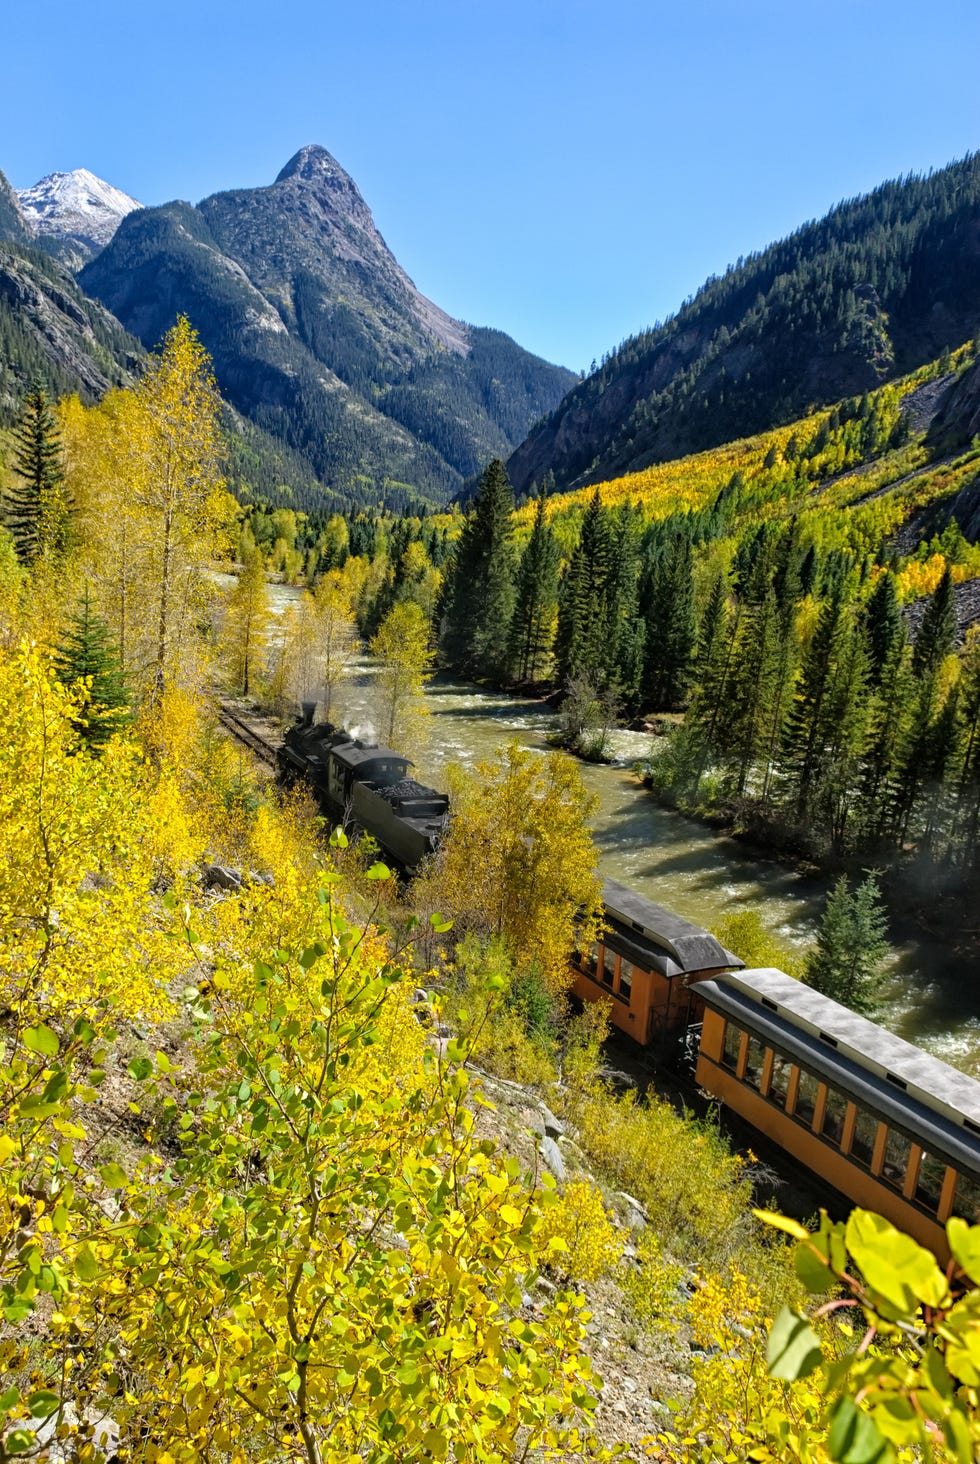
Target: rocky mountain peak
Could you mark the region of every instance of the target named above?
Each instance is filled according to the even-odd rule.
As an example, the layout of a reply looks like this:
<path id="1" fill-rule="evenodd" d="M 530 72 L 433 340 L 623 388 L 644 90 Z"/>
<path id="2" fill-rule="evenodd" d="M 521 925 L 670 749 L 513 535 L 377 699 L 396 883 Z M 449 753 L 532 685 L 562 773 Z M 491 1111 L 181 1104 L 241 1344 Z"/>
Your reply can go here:
<path id="1" fill-rule="evenodd" d="M 317 144 L 308 144 L 300 149 L 285 165 L 277 176 L 274 182 L 279 183 L 295 178 L 305 181 L 316 181 L 324 178 L 339 177 L 354 186 L 349 176 L 328 150 Z"/>
<path id="2" fill-rule="evenodd" d="M 111 240 L 123 218 L 143 205 L 138 201 L 86 169 L 81 168 L 66 172 L 55 172 L 46 176 L 30 188 L 17 191 L 24 216 L 37 235 L 48 237 L 64 247 L 64 251 L 81 261 L 90 258 Z"/>
<path id="3" fill-rule="evenodd" d="M 273 186 L 278 189 L 289 187 L 299 195 L 311 195 L 327 213 L 347 219 L 366 231 L 375 232 L 373 217 L 355 182 L 334 157 L 322 146 L 312 144 L 301 148 L 279 173 Z"/>

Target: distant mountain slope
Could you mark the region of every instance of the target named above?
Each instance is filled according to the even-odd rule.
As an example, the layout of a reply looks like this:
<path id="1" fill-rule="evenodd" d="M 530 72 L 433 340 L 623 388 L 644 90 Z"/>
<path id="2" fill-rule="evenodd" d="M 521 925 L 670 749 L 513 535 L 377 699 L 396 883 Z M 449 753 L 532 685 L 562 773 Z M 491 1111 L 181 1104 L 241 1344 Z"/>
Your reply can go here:
<path id="1" fill-rule="evenodd" d="M 111 387 L 128 383 L 137 368 L 142 348 L 100 304 L 85 297 L 70 275 L 53 260 L 36 250 L 0 242 L 0 425 L 15 417 L 21 400 L 33 380 L 40 379 L 53 396 L 76 392 L 86 401 L 94 401 Z"/>
<path id="2" fill-rule="evenodd" d="M 121 190 L 99 178 L 83 167 L 69 172 L 56 172 L 46 176 L 30 188 L 17 191 L 22 212 L 33 232 L 49 249 L 72 268 L 77 268 L 104 247 L 112 238 L 123 218 L 142 205 Z"/>
<path id="3" fill-rule="evenodd" d="M 506 455 L 577 378 L 531 355 L 502 333 L 461 324 L 419 293 L 387 248 L 355 183 L 323 148 L 308 147 L 297 153 L 270 187 L 215 194 L 196 208 L 182 202 L 129 214 L 106 249 L 78 276 L 85 290 L 104 302 L 146 345 L 155 344 L 181 311 L 189 316 L 211 353 L 221 390 L 239 411 L 303 456 L 326 484 L 358 501 L 386 499 L 393 507 L 420 493 L 444 502 L 492 455 Z"/>
<path id="4" fill-rule="evenodd" d="M 840 204 L 829 214 L 711 280 L 665 324 L 624 342 L 589 378 L 577 386 L 513 454 L 507 466 L 519 492 L 551 469 L 560 488 L 615 476 L 795 419 L 811 405 L 866 391 L 929 360 L 975 333 L 980 325 L 980 156 L 973 155 L 934 174 L 887 183 L 867 196 Z"/>
<path id="5" fill-rule="evenodd" d="M 17 195 L 4 174 L 0 171 L 0 240 L 17 243 L 30 243 L 31 233 L 25 218 Z"/>

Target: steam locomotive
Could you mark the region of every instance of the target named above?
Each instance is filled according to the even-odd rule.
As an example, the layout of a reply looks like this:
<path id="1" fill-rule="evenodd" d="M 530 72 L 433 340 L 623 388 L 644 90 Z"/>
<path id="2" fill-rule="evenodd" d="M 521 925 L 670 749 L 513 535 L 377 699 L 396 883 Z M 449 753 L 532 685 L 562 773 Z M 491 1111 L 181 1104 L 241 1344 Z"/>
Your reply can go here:
<path id="1" fill-rule="evenodd" d="M 438 847 L 449 813 L 449 797 L 410 778 L 411 761 L 392 749 L 349 733 L 328 722 L 314 723 L 315 704 L 304 702 L 300 720 L 286 733 L 278 754 L 278 776 L 286 786 L 304 778 L 311 786 L 325 814 L 360 829 L 372 836 L 390 860 L 410 875 Z"/>

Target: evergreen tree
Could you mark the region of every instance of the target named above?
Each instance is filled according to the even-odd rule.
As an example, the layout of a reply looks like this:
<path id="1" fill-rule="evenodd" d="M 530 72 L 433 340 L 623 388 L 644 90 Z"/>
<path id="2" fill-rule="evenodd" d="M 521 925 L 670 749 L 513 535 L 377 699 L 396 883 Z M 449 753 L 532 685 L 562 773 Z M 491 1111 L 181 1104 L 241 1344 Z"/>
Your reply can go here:
<path id="1" fill-rule="evenodd" d="M 892 660 L 897 645 L 905 640 L 904 621 L 899 604 L 894 575 L 888 570 L 879 577 L 866 604 L 864 618 L 867 634 L 869 658 L 869 672 L 872 685 L 880 687 L 884 675 Z"/>
<path id="2" fill-rule="evenodd" d="M 518 681 L 536 680 L 545 675 L 550 665 L 557 609 L 559 554 L 558 545 L 545 517 L 545 497 L 542 492 L 538 498 L 533 529 L 517 571 L 515 589 L 515 607 L 510 629 L 510 664 Z"/>
<path id="3" fill-rule="evenodd" d="M 803 823 L 809 815 L 823 761 L 832 712 L 831 705 L 834 667 L 845 630 L 842 592 L 838 591 L 821 608 L 813 636 L 804 658 L 799 682 L 783 733 L 784 768 L 794 795 L 794 817 Z"/>
<path id="4" fill-rule="evenodd" d="M 609 516 L 602 506 L 600 495 L 597 488 L 584 515 L 579 542 L 571 557 L 561 581 L 555 649 L 558 680 L 563 687 L 573 678 L 585 675 L 599 691 L 610 681 L 609 652 L 609 598 L 612 549 Z"/>
<path id="5" fill-rule="evenodd" d="M 967 641 L 962 682 L 962 695 L 960 700 L 962 759 L 957 782 L 953 826 L 953 832 L 959 856 L 965 865 L 975 862 L 980 826 L 980 639 L 974 637 Z"/>
<path id="6" fill-rule="evenodd" d="M 653 709 L 670 709 L 682 704 L 689 692 L 697 644 L 697 622 L 691 545 L 685 533 L 676 533 L 651 555 L 644 587 L 646 630 L 644 675 L 642 692 L 644 705 Z"/>
<path id="7" fill-rule="evenodd" d="M 774 592 L 770 588 L 761 604 L 749 604 L 743 617 L 736 652 L 737 673 L 732 677 L 730 687 L 732 735 L 735 746 L 735 793 L 743 795 L 750 773 L 768 742 L 772 707 L 777 698 L 777 679 L 780 650 L 779 615 Z"/>
<path id="8" fill-rule="evenodd" d="M 703 616 L 693 676 L 694 694 L 685 719 L 684 730 L 694 758 L 693 769 L 695 795 L 708 763 L 718 753 L 721 729 L 726 725 L 729 706 L 728 685 L 734 661 L 738 627 L 737 620 L 734 632 L 731 627 L 727 591 L 723 574 L 719 573 L 712 587 Z"/>
<path id="9" fill-rule="evenodd" d="M 879 672 L 869 712 L 869 734 L 859 788 L 861 820 L 865 838 L 876 842 L 885 836 L 891 826 L 895 805 L 895 783 L 908 733 L 909 709 L 915 703 L 914 689 L 909 662 L 904 621 L 901 621 L 886 662 Z"/>
<path id="10" fill-rule="evenodd" d="M 61 442 L 52 410 L 42 386 L 35 382 L 25 399 L 21 413 L 13 431 L 13 464 L 21 483 L 8 491 L 8 514 L 13 535 L 21 561 L 30 564 L 43 557 L 62 558 L 68 546 L 69 514 L 62 462 Z"/>
<path id="11" fill-rule="evenodd" d="M 609 653 L 612 670 L 612 683 L 619 699 L 627 706 L 634 707 L 638 704 L 643 670 L 646 625 L 639 611 L 640 547 L 641 516 L 638 506 L 628 501 L 621 506 L 614 519 L 612 542 L 612 562 L 609 583 L 608 605 L 609 625 Z"/>
<path id="12" fill-rule="evenodd" d="M 118 653 L 106 623 L 93 612 L 87 586 L 80 605 L 70 619 L 63 637 L 54 650 L 54 663 L 57 676 L 68 687 L 77 689 L 81 698 L 81 713 L 75 724 L 84 742 L 94 750 L 99 750 L 130 718 L 130 703 Z"/>
<path id="13" fill-rule="evenodd" d="M 955 606 L 951 571 L 948 564 L 936 589 L 925 609 L 919 631 L 915 640 L 912 665 L 916 676 L 925 677 L 934 673 L 955 645 L 956 629 Z"/>
<path id="14" fill-rule="evenodd" d="M 483 473 L 457 545 L 446 595 L 442 645 L 449 662 L 464 672 L 496 678 L 505 676 L 508 659 L 508 643 L 514 605 L 514 568 L 511 542 L 513 497 L 503 462 L 494 458 Z"/>
<path id="15" fill-rule="evenodd" d="M 890 949 L 885 938 L 886 920 L 878 883 L 872 872 L 852 894 L 845 876 L 840 877 L 828 896 L 815 947 L 805 959 L 804 979 L 817 990 L 857 1012 L 867 1014 L 874 1011 L 882 976 L 882 964 Z"/>

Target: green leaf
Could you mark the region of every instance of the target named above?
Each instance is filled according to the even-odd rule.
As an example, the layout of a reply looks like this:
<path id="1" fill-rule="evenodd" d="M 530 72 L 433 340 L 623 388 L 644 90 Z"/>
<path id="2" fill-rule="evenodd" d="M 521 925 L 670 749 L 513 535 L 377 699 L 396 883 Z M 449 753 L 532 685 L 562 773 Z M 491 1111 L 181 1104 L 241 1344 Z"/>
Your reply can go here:
<path id="1" fill-rule="evenodd" d="M 22 1298 L 6 1303 L 3 1308 L 4 1319 L 15 1325 L 23 1321 L 33 1313 L 35 1307 L 30 1299 Z"/>
<path id="2" fill-rule="evenodd" d="M 372 880 L 386 880 L 390 879 L 392 873 L 388 866 L 381 862 L 377 862 L 370 867 L 366 873 L 366 878 Z"/>
<path id="3" fill-rule="evenodd" d="M 79 1017 L 75 1022 L 73 1028 L 74 1035 L 78 1037 L 83 1046 L 88 1046 L 95 1039 L 96 1033 L 95 1029 L 89 1021 L 83 1017 Z"/>
<path id="4" fill-rule="evenodd" d="M 99 1276 L 99 1267 L 93 1252 L 88 1245 L 83 1245 L 75 1256 L 74 1268 L 76 1273 L 83 1282 L 93 1282 Z"/>
<path id="5" fill-rule="evenodd" d="M 17 1455 L 25 1453 L 35 1447 L 37 1441 L 33 1432 L 26 1429 L 21 1428 L 14 1430 L 5 1437 L 4 1446 L 8 1455 Z"/>
<path id="6" fill-rule="evenodd" d="M 0 1396 L 0 1412 L 6 1412 L 12 1409 L 16 1405 L 20 1398 L 20 1392 L 17 1386 L 13 1386 Z"/>
<path id="7" fill-rule="evenodd" d="M 452 928 L 452 920 L 444 918 L 441 914 L 433 913 L 430 917 L 429 922 L 433 931 L 437 933 L 443 933 Z"/>
<path id="8" fill-rule="evenodd" d="M 332 832 L 329 838 L 329 844 L 331 848 L 338 849 L 347 849 L 349 841 L 342 828 L 336 827 Z"/>
<path id="9" fill-rule="evenodd" d="M 28 1399 L 28 1408 L 33 1417 L 43 1419 L 56 1412 L 61 1405 L 61 1400 L 59 1395 L 49 1390 L 40 1390 L 30 1395 Z"/>
<path id="10" fill-rule="evenodd" d="M 125 1172 L 117 1163 L 112 1162 L 100 1167 L 99 1172 L 104 1184 L 111 1189 L 117 1189 L 127 1187 L 129 1180 Z"/>
<path id="11" fill-rule="evenodd" d="M 801 1243 L 794 1250 L 794 1267 L 799 1278 L 809 1293 L 826 1293 L 833 1289 L 836 1284 L 836 1278 L 826 1261 L 825 1262 L 810 1243 Z"/>
<path id="12" fill-rule="evenodd" d="M 855 1209 L 848 1219 L 845 1232 L 847 1247 L 871 1289 L 901 1313 L 915 1313 L 918 1302 L 940 1307 L 948 1296 L 947 1282 L 933 1255 L 882 1217 L 866 1210 Z"/>
<path id="13" fill-rule="evenodd" d="M 952 1217 L 947 1224 L 947 1235 L 951 1251 L 958 1264 L 976 1284 L 980 1284 L 980 1226 L 971 1226 L 960 1217 Z"/>
<path id="14" fill-rule="evenodd" d="M 778 1213 L 759 1209 L 752 1209 L 754 1217 L 765 1224 L 785 1232 L 797 1240 L 802 1241 L 808 1239 L 809 1233 L 804 1225 L 791 1218 Z"/>
<path id="15" fill-rule="evenodd" d="M 828 1446 L 831 1458 L 839 1464 L 881 1464 L 890 1457 L 890 1446 L 880 1433 L 872 1418 L 858 1409 L 850 1398 L 842 1397 L 834 1406 L 831 1416 L 831 1425 L 828 1437 Z"/>
<path id="16" fill-rule="evenodd" d="M 26 1048 L 43 1056 L 56 1056 L 59 1050 L 59 1040 L 57 1034 L 49 1027 L 45 1025 L 38 1026 L 26 1029 L 22 1035 L 22 1039 Z"/>
<path id="17" fill-rule="evenodd" d="M 151 1075 L 153 1068 L 153 1062 L 148 1058 L 143 1057 L 135 1059 L 128 1064 L 127 1069 L 128 1074 L 134 1081 L 141 1082 Z"/>
<path id="18" fill-rule="evenodd" d="M 806 1318 L 784 1305 L 777 1316 L 770 1331 L 767 1347 L 767 1363 L 770 1376 L 782 1380 L 793 1381 L 806 1376 L 822 1361 L 821 1343 Z"/>

